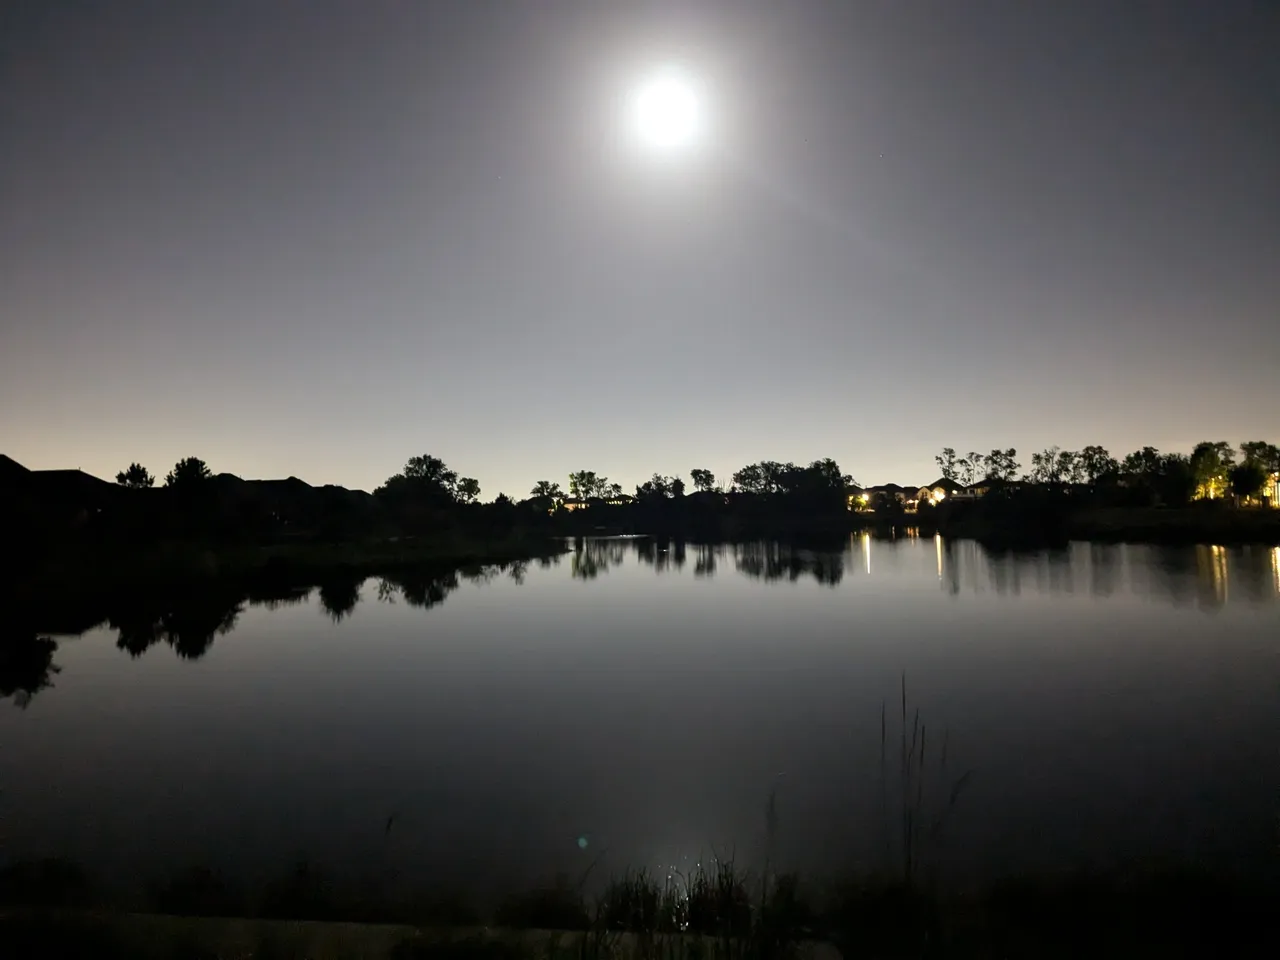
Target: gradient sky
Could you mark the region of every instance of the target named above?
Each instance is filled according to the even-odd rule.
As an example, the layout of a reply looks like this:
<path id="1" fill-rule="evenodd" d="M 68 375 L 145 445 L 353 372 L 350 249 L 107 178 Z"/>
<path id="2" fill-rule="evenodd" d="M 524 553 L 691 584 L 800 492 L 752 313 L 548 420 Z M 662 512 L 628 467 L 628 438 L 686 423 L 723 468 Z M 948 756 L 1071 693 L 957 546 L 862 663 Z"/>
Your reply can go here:
<path id="1" fill-rule="evenodd" d="M 1119 455 L 1144 444 L 1183 450 L 1199 439 L 1280 439 L 1280 5 L 1263 1 L 875 2 L 339 2 L 10 2 L 0 8 L 0 450 L 33 468 L 78 467 L 106 477 L 136 459 L 159 474 L 187 454 L 244 477 L 289 476 L 368 489 L 425 451 L 480 480 L 485 498 L 590 468 L 630 486 L 651 474 L 833 456 L 863 483 L 929 481 L 937 449 L 1035 448 L 1103 443 Z M 684 62 L 709 88 L 714 129 L 709 151 L 685 164 L 663 164 L 629 150 L 619 133 L 620 98 L 649 63 Z"/>

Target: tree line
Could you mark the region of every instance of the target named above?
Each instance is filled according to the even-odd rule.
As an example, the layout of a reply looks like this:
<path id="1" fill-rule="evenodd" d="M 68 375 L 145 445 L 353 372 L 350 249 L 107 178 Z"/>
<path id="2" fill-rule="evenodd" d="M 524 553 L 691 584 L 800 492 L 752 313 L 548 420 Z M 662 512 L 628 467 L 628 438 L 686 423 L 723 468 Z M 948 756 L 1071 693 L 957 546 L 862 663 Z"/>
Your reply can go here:
<path id="1" fill-rule="evenodd" d="M 745 466 L 731 475 L 731 482 L 727 489 L 710 469 L 696 468 L 690 470 L 692 492 L 700 494 L 723 494 L 728 493 L 806 499 L 832 498 L 841 502 L 848 488 L 855 483 L 853 477 L 842 472 L 835 460 L 826 457 L 803 467 L 792 462 L 763 461 Z M 568 474 L 568 499 L 615 501 L 624 497 L 622 485 L 592 471 L 583 470 Z M 654 473 L 650 479 L 635 485 L 633 499 L 641 503 L 678 499 L 691 492 L 683 477 Z M 565 491 L 557 481 L 539 480 L 530 491 L 530 499 L 555 502 L 566 499 Z"/>
<path id="2" fill-rule="evenodd" d="M 164 486 L 170 488 L 196 485 L 213 477 L 211 470 L 203 460 L 195 457 L 187 457 L 178 461 L 165 477 Z M 152 488 L 155 483 L 155 477 L 141 464 L 134 462 L 116 475 L 116 483 L 127 488 L 140 489 Z"/>
<path id="3" fill-rule="evenodd" d="M 1157 487 L 1171 503 L 1197 497 L 1216 498 L 1231 495 L 1246 500 L 1262 493 L 1271 475 L 1280 472 L 1280 446 L 1264 441 L 1247 441 L 1236 448 L 1226 441 L 1203 441 L 1188 454 L 1166 453 L 1148 445 L 1119 459 L 1098 444 L 1075 451 L 1052 446 L 1031 454 L 1029 466 L 1024 470 L 1015 447 L 959 455 L 954 447 L 946 447 L 934 458 L 942 478 L 968 487 L 986 481 L 1098 487 L 1124 483 Z M 726 487 L 710 469 L 696 468 L 689 471 L 693 492 L 707 494 L 727 493 L 811 500 L 833 499 L 858 484 L 830 457 L 802 465 L 766 460 L 746 465 L 732 474 Z M 409 458 L 404 467 L 374 490 L 374 496 L 387 503 L 411 501 L 436 507 L 465 506 L 480 503 L 481 486 L 475 478 L 460 475 L 439 458 L 426 454 Z M 525 499 L 552 506 L 567 499 L 616 501 L 625 497 L 622 485 L 595 471 L 581 470 L 567 474 L 567 492 L 558 481 L 539 480 Z M 657 474 L 634 487 L 634 501 L 651 502 L 684 497 L 691 489 L 682 477 Z M 184 489 L 197 486 L 214 477 L 207 464 L 197 457 L 181 458 L 164 478 L 164 487 Z M 151 488 L 156 478 L 142 465 L 134 462 L 116 475 L 117 484 L 132 488 Z M 516 502 L 502 493 L 493 502 L 502 505 Z"/>
<path id="4" fill-rule="evenodd" d="M 1241 499 L 1255 498 L 1263 491 L 1270 476 L 1280 471 L 1280 447 L 1264 441 L 1248 441 L 1236 448 L 1226 441 L 1205 441 L 1197 444 L 1190 454 L 1164 453 L 1148 445 L 1117 460 L 1102 446 L 1092 445 L 1075 452 L 1054 446 L 1031 454 L 1029 468 L 1023 471 L 1015 448 L 995 449 L 986 455 L 973 451 L 960 457 L 954 448 L 946 447 L 934 458 L 944 478 L 968 486 L 984 481 L 1023 482 L 1045 485 L 1087 485 L 1093 487 L 1123 484 L 1157 487 L 1167 502 L 1183 502 L 1194 497 L 1217 498 L 1230 494 Z"/>

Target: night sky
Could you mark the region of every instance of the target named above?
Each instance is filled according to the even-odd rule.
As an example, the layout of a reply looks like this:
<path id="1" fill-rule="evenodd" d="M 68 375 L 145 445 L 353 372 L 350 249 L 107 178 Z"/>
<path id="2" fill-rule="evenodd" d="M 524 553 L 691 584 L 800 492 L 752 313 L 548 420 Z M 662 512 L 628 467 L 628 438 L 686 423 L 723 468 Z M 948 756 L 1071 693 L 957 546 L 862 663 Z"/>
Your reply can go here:
<path id="1" fill-rule="evenodd" d="M 629 487 L 652 474 L 831 456 L 863 483 L 930 481 L 939 447 L 1032 449 L 1101 443 L 1119 455 L 1145 444 L 1186 451 L 1197 440 L 1280 440 L 1280 4 L 1258 0 L 829 2 L 262 2 L 17 2 L 0 7 L 0 450 L 33 468 L 79 467 L 106 478 L 136 459 L 161 476 L 180 456 L 199 455 L 216 471 L 372 488 L 415 454 L 432 453 L 481 483 L 485 499 L 589 468 Z M 641 155 L 620 133 L 623 96 L 654 62 L 679 62 L 704 82 L 710 128 L 703 152 L 677 160 Z"/>

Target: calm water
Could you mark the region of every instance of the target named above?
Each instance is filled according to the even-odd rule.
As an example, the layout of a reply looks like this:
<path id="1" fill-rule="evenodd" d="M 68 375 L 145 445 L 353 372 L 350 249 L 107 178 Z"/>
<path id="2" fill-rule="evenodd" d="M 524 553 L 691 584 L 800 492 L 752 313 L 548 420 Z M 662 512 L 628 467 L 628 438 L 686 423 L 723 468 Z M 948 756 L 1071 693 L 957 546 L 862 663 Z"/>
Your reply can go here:
<path id="1" fill-rule="evenodd" d="M 925 808 L 932 819 L 958 776 L 972 774 L 927 857 L 956 878 L 1174 854 L 1263 872 L 1275 869 L 1280 804 L 1280 550 L 1076 545 L 1066 552 L 992 556 L 971 542 L 852 539 L 843 553 L 810 553 L 771 545 L 666 547 L 647 541 L 589 540 L 556 562 L 408 583 L 332 584 L 287 603 L 210 599 L 194 612 L 170 612 L 158 631 L 141 614 L 58 639 L 56 677 L 24 705 L 0 701 L 0 858 L 67 855 L 113 877 L 145 877 L 180 864 L 209 863 L 239 876 L 267 876 L 303 855 L 340 874 L 441 877 L 473 891 L 522 884 L 560 871 L 688 864 L 713 851 L 750 861 L 763 853 L 768 795 L 777 793 L 773 858 L 812 871 L 880 867 L 901 800 L 881 799 L 881 708 L 888 702 L 890 793 L 895 793 L 901 676 L 927 730 Z"/>

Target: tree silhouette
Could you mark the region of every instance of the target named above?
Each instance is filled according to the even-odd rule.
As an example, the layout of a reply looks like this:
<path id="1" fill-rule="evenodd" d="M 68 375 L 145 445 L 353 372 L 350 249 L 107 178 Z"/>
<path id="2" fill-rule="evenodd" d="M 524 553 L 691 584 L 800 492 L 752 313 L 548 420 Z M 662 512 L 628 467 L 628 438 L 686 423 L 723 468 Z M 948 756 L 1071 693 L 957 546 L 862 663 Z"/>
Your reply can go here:
<path id="1" fill-rule="evenodd" d="M 469 504 L 478 501 L 481 487 L 476 479 L 468 477 L 462 477 L 457 481 L 455 489 L 456 498 L 460 503 Z"/>
<path id="2" fill-rule="evenodd" d="M 559 484 L 553 481 L 541 480 L 536 483 L 531 491 L 531 497 L 538 498 L 563 499 L 564 494 Z"/>
<path id="3" fill-rule="evenodd" d="M 1151 477 L 1159 473 L 1162 460 L 1162 456 L 1156 447 L 1147 446 L 1125 456 L 1122 466 L 1123 473 L 1133 477 Z"/>
<path id="4" fill-rule="evenodd" d="M 165 478 L 165 486 L 173 488 L 190 488 L 201 484 L 212 478 L 212 472 L 204 461 L 195 457 L 190 457 L 179 460 Z"/>
<path id="5" fill-rule="evenodd" d="M 1190 466 L 1199 497 L 1217 497 L 1226 491 L 1229 480 L 1228 474 L 1234 465 L 1234 449 L 1226 441 L 1210 442 L 1206 441 L 1196 445 L 1190 457 Z"/>
<path id="6" fill-rule="evenodd" d="M 695 468 L 690 471 L 693 484 L 696 491 L 707 493 L 714 491 L 715 481 L 714 474 L 710 470 Z"/>
<path id="7" fill-rule="evenodd" d="M 1149 496 L 1169 506 L 1182 506 L 1189 500 L 1195 489 L 1195 481 L 1188 456 L 1177 454 L 1162 455 L 1156 448 L 1148 446 L 1126 456 L 1122 466 L 1123 473 L 1136 485 L 1146 490 Z"/>
<path id="8" fill-rule="evenodd" d="M 844 510 L 846 501 L 846 488 L 855 482 L 853 477 L 842 473 L 838 463 L 830 458 L 813 461 L 806 467 L 789 462 L 764 461 L 746 466 L 732 474 L 734 487 L 740 493 L 788 498 L 795 502 L 803 502 L 807 508 L 825 507 L 829 506 Z"/>
<path id="9" fill-rule="evenodd" d="M 668 477 L 655 473 L 649 481 L 636 486 L 636 498 L 643 500 L 659 500 L 683 495 L 684 487 L 683 481 L 678 478 Z M 679 493 L 676 492 L 678 484 Z"/>
<path id="10" fill-rule="evenodd" d="M 1229 481 L 1231 490 L 1237 499 L 1248 499 L 1260 493 L 1266 482 L 1266 475 L 1262 467 L 1254 462 L 1246 462 L 1231 468 L 1229 472 Z"/>
<path id="11" fill-rule="evenodd" d="M 945 447 L 939 455 L 934 457 L 943 478 L 955 482 L 959 481 L 961 474 L 961 468 L 954 448 Z"/>
<path id="12" fill-rule="evenodd" d="M 443 460 L 430 455 L 422 455 L 409 458 L 402 472 L 392 476 L 382 485 L 375 489 L 374 495 L 388 501 L 431 503 L 442 506 L 460 502 L 470 502 L 479 496 L 479 484 L 472 478 L 459 478 L 457 473 L 447 467 Z M 466 483 L 465 491 L 459 486 Z"/>
<path id="13" fill-rule="evenodd" d="M 608 497 L 612 486 L 606 477 L 599 476 L 593 471 L 587 471 L 583 470 L 569 475 L 570 490 L 571 496 L 581 499 L 596 498 L 603 498 Z M 622 490 L 619 485 L 618 492 Z"/>
<path id="14" fill-rule="evenodd" d="M 1016 458 L 1017 454 L 1016 448 L 1009 448 L 1005 450 L 994 449 L 985 458 L 985 478 L 1006 481 L 1012 481 L 1016 479 L 1020 466 Z M 944 471 L 944 478 L 954 480 L 954 477 L 948 477 Z"/>
<path id="15" fill-rule="evenodd" d="M 1080 454 L 1074 451 L 1060 450 L 1057 455 L 1056 470 L 1060 480 L 1075 483 L 1084 483 L 1084 468 L 1080 458 Z"/>
<path id="16" fill-rule="evenodd" d="M 1195 477 L 1189 458 L 1180 454 L 1167 454 L 1162 459 L 1158 477 L 1157 492 L 1162 501 L 1171 506 L 1183 506 L 1189 501 L 1195 490 Z"/>
<path id="17" fill-rule="evenodd" d="M 741 492 L 757 494 L 770 494 L 783 492 L 785 476 L 796 469 L 795 464 L 785 464 L 774 461 L 762 461 L 756 464 L 747 465 L 732 475 L 733 485 Z"/>
<path id="18" fill-rule="evenodd" d="M 1025 478 L 1034 483 L 1056 483 L 1061 481 L 1064 464 L 1059 460 L 1060 451 L 1056 445 L 1039 452 L 1033 453 L 1031 457 L 1031 467 Z"/>
<path id="19" fill-rule="evenodd" d="M 1118 464 L 1105 448 L 1097 445 L 1091 445 L 1083 448 L 1079 454 L 1079 462 L 1083 471 L 1085 483 L 1097 484 L 1103 477 L 1117 473 L 1119 468 Z"/>
<path id="20" fill-rule="evenodd" d="M 751 464 L 744 467 L 732 474 L 732 484 L 736 491 L 749 494 L 758 494 L 766 492 L 764 474 L 759 464 Z"/>
<path id="21" fill-rule="evenodd" d="M 1256 464 L 1266 476 L 1280 471 L 1280 448 L 1273 444 L 1261 441 L 1242 442 L 1240 449 L 1245 463 Z"/>
<path id="22" fill-rule="evenodd" d="M 154 485 L 155 479 L 146 468 L 136 462 L 130 464 L 126 470 L 117 473 L 116 481 L 119 485 L 136 489 L 149 488 Z"/>
<path id="23" fill-rule="evenodd" d="M 806 468 L 792 471 L 791 493 L 803 493 L 813 496 L 838 494 L 842 505 L 846 485 L 852 483 L 852 477 L 845 478 L 837 462 L 832 457 L 814 461 Z"/>
<path id="24" fill-rule="evenodd" d="M 438 485 L 447 489 L 452 489 L 457 480 L 457 473 L 449 469 L 441 459 L 430 455 L 423 455 L 410 458 L 407 462 L 402 474 L 408 479 L 430 484 Z"/>
<path id="25" fill-rule="evenodd" d="M 569 474 L 569 490 L 572 497 L 584 500 L 595 489 L 596 477 L 595 471 L 587 471 L 583 470 Z"/>
<path id="26" fill-rule="evenodd" d="M 984 475 L 983 470 L 985 459 L 982 455 L 976 452 L 970 452 L 967 456 L 955 461 L 955 480 L 967 486 L 971 485 Z"/>

